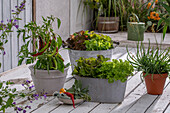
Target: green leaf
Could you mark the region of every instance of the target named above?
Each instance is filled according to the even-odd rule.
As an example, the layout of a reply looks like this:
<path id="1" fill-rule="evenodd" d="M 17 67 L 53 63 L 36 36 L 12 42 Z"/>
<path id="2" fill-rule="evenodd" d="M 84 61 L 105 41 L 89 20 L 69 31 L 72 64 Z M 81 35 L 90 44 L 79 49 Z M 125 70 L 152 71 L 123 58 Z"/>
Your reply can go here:
<path id="1" fill-rule="evenodd" d="M 58 44 L 58 48 L 59 50 L 62 44 L 62 40 L 60 36 L 58 34 L 57 40 Z"/>
<path id="2" fill-rule="evenodd" d="M 21 58 L 18 62 L 18 66 L 21 65 L 24 59 L 25 58 Z"/>
<path id="3" fill-rule="evenodd" d="M 2 105 L 3 100 L 1 96 L 0 99 L 0 105 Z"/>
<path id="4" fill-rule="evenodd" d="M 158 21 L 157 30 L 161 24 L 162 24 L 163 20 L 162 18 Z"/>
<path id="5" fill-rule="evenodd" d="M 4 83 L 0 82 L 0 90 L 2 88 L 3 84 Z"/>
<path id="6" fill-rule="evenodd" d="M 167 29 L 168 26 L 166 25 L 164 25 L 163 32 L 163 40 L 164 40 Z"/>
<path id="7" fill-rule="evenodd" d="M 17 20 L 23 20 L 20 18 L 14 18 Z"/>
<path id="8" fill-rule="evenodd" d="M 166 10 L 170 15 L 170 6 L 167 5 L 163 3 L 161 3 L 161 4 Z"/>
<path id="9" fill-rule="evenodd" d="M 61 20 L 58 18 L 57 17 L 58 29 L 59 29 L 61 24 Z"/>
<path id="10" fill-rule="evenodd" d="M 16 92 L 16 88 L 14 88 L 13 90 L 12 88 L 12 93 L 15 93 Z"/>
<path id="11" fill-rule="evenodd" d="M 12 104 L 13 100 L 12 98 L 9 98 L 6 103 L 6 106 L 10 106 Z"/>

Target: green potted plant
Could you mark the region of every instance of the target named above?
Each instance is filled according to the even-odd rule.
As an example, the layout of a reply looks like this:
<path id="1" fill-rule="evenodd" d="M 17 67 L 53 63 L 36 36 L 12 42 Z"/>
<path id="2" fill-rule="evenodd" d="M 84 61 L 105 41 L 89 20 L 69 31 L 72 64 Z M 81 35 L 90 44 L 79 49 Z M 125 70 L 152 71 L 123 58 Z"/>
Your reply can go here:
<path id="1" fill-rule="evenodd" d="M 85 58 L 81 57 L 77 61 L 77 67 L 76 65 L 72 74 L 76 76 L 74 77 L 82 82 L 82 87 L 84 87 L 88 86 L 89 90 L 89 94 L 91 98 L 92 101 L 99 102 L 122 103 L 121 102 L 123 101 L 126 87 L 126 83 L 128 76 L 132 76 L 133 75 L 132 72 L 134 71 L 133 67 L 129 62 L 125 60 L 125 61 L 113 59 L 109 62 L 106 62 L 110 59 L 105 57 L 101 55 L 98 55 L 97 58 L 92 58 L 94 57 L 89 58 Z"/>
<path id="2" fill-rule="evenodd" d="M 119 10 L 118 5 L 119 1 L 113 0 L 85 0 L 84 3 L 86 7 L 87 5 L 96 12 L 93 13 L 97 13 L 93 16 L 95 16 L 94 20 L 98 20 L 96 22 L 98 27 L 98 31 L 101 32 L 118 32 L 119 28 Z"/>
<path id="3" fill-rule="evenodd" d="M 138 42 L 136 55 L 131 55 L 127 48 L 128 53 L 128 57 L 127 58 L 130 63 L 139 71 L 142 71 L 141 77 L 143 77 L 145 81 L 146 85 L 147 91 L 148 94 L 157 95 L 159 95 L 163 93 L 163 92 L 165 81 L 168 76 L 168 75 L 170 68 L 170 53 L 169 55 L 170 48 L 164 49 L 166 50 L 161 50 L 161 48 L 157 45 L 155 48 L 150 46 L 150 41 L 148 47 L 145 51 L 145 48 L 142 42 L 141 42 L 140 46 Z"/>
<path id="4" fill-rule="evenodd" d="M 43 24 L 40 26 L 35 23 L 37 22 L 31 22 L 25 25 L 23 29 L 19 29 L 18 31 L 18 35 L 19 37 L 22 33 L 23 39 L 25 43 L 21 48 L 20 52 L 19 53 L 19 61 L 18 65 L 21 65 L 25 58 L 27 64 L 35 63 L 33 62 L 36 61 L 35 65 L 29 67 L 31 71 L 31 76 L 33 80 L 35 87 L 36 90 L 39 94 L 43 92 L 47 92 L 49 94 L 47 95 L 52 95 L 56 90 L 60 90 L 63 86 L 67 75 L 68 65 L 64 65 L 64 60 L 59 53 L 59 50 L 62 44 L 62 40 L 60 36 L 57 34 L 55 34 L 52 25 L 55 20 L 57 20 L 58 26 L 59 29 L 61 23 L 59 19 L 55 17 L 51 16 L 46 18 L 42 17 L 43 19 Z M 35 49 L 33 52 L 28 49 L 29 44 L 32 44 Z"/>
<path id="5" fill-rule="evenodd" d="M 90 33 L 87 31 L 79 31 L 81 32 L 77 32 L 70 36 L 66 41 L 65 43 L 63 40 L 63 45 L 64 47 L 67 46 L 69 54 L 72 70 L 74 69 L 74 65 L 76 65 L 76 63 L 75 61 L 79 59 L 81 57 L 89 58 L 90 57 L 97 57 L 97 55 L 104 55 L 105 57 L 112 58 L 113 53 L 113 49 L 120 43 L 112 40 L 111 39 L 109 36 L 101 34 L 97 34 L 92 31 Z"/>

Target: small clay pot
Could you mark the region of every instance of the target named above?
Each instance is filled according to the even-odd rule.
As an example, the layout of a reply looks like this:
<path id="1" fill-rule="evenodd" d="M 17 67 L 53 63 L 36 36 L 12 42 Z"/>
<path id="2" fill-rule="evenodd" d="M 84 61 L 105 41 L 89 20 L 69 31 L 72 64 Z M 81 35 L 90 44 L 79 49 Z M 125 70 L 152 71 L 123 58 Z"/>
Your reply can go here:
<path id="1" fill-rule="evenodd" d="M 163 73 L 165 74 L 153 74 L 153 77 L 152 74 L 148 74 L 148 75 L 144 77 L 147 90 L 147 93 L 153 95 L 161 95 L 163 92 L 164 87 L 166 78 L 168 77 L 168 73 Z M 147 73 L 143 73 L 143 77 L 145 74 Z"/>

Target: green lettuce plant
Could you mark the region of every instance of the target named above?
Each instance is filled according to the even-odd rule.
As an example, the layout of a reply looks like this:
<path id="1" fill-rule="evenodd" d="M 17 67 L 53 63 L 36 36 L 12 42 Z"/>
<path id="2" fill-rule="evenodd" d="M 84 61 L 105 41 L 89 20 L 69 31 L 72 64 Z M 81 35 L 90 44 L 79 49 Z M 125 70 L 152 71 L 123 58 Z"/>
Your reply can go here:
<path id="1" fill-rule="evenodd" d="M 106 50 L 114 48 L 113 44 L 115 44 L 113 43 L 119 44 L 118 42 L 112 41 L 110 37 L 106 35 L 101 34 L 97 34 L 92 31 L 90 33 L 87 31 L 79 31 L 81 32 L 77 32 L 72 35 L 70 35 L 70 37 L 65 41 L 67 42 L 62 41 L 64 42 L 64 47 L 66 46 L 71 49 L 76 50 L 82 50 L 91 51 L 102 50 Z"/>
<path id="2" fill-rule="evenodd" d="M 92 58 L 94 57 L 88 58 L 86 58 L 80 57 L 79 60 L 75 61 L 77 62 L 77 67 L 76 65 L 72 74 L 84 77 L 99 78 L 104 79 L 108 79 L 109 84 L 110 83 L 114 83 L 112 82 L 119 80 L 122 82 L 124 82 L 126 81 L 128 76 L 132 76 L 133 75 L 132 72 L 134 71 L 133 67 L 129 62 L 125 60 L 125 61 L 120 60 L 112 59 L 112 61 L 108 62 L 106 62 L 110 59 L 108 58 L 103 57 L 105 56 L 99 55 L 98 54 L 97 58 Z"/>

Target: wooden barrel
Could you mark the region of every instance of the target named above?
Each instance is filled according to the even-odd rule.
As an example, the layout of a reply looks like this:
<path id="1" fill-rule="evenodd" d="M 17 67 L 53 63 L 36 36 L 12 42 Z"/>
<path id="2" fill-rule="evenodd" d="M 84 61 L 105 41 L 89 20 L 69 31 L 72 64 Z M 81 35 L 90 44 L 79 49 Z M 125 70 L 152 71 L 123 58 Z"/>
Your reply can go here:
<path id="1" fill-rule="evenodd" d="M 98 20 L 98 31 L 101 32 L 118 32 L 119 28 L 119 17 L 99 17 Z"/>

